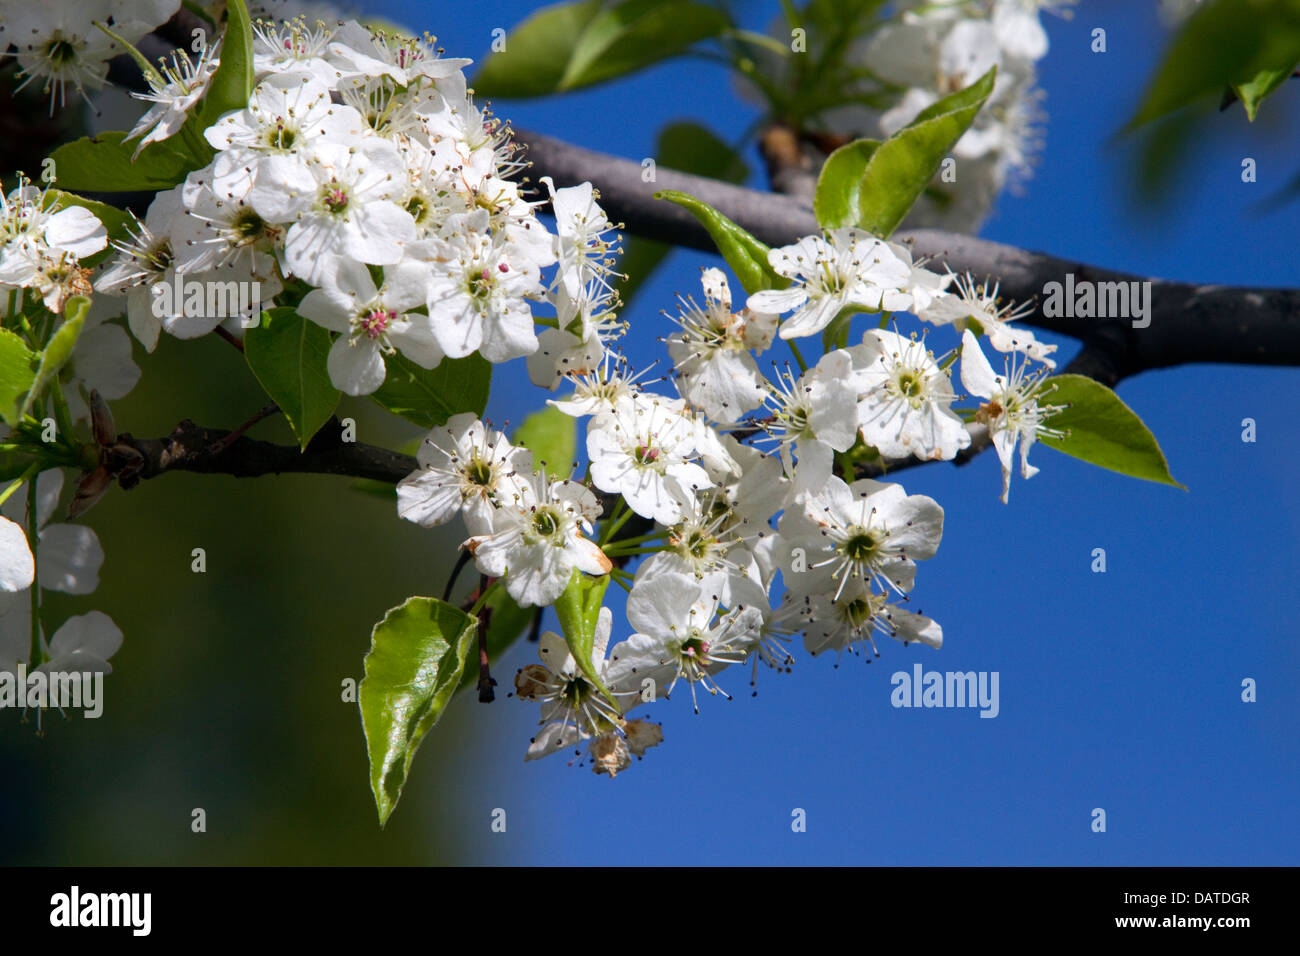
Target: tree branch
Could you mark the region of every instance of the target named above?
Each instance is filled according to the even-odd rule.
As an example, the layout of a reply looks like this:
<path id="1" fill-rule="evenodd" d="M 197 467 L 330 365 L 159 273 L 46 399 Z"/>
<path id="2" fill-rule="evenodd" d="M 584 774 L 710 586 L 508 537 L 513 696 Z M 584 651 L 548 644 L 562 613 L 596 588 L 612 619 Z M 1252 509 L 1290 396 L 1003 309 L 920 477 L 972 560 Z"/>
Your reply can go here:
<path id="1" fill-rule="evenodd" d="M 933 230 L 919 230 L 896 237 L 912 245 L 914 256 L 938 260 L 955 270 L 1000 283 L 1001 293 L 1014 300 L 1037 302 L 1048 282 L 1064 282 L 1068 273 L 1078 282 L 1152 282 L 1150 326 L 1135 330 L 1128 318 L 1092 319 L 1045 316 L 1038 308 L 1023 322 L 1080 339 L 1085 347 L 1063 371 L 1087 375 L 1111 387 L 1137 372 L 1189 363 L 1228 363 L 1300 366 L 1300 290 L 1207 285 L 1152 279 L 1080 263 L 987 240 Z M 640 163 L 581 148 L 544 135 L 515 130 L 514 139 L 526 147 L 533 177 L 551 176 L 558 187 L 590 181 L 598 187 L 605 211 L 631 233 L 675 245 L 715 251 L 707 232 L 686 210 L 653 196 L 657 190 L 672 189 L 696 195 L 770 246 L 786 245 L 820 230 L 811 211 L 798 200 L 658 167 L 655 182 L 643 182 Z M 173 470 L 246 477 L 286 473 L 337 474 L 395 484 L 418 467 L 415 458 L 375 446 L 343 442 L 337 421 L 321 430 L 305 451 L 236 435 L 185 421 L 163 439 L 136 439 L 125 433 L 118 440 L 138 452 L 144 462 L 136 473 L 121 476 L 124 488 Z M 858 466 L 857 476 L 885 476 L 926 462 L 911 457 Z M 990 445 L 986 428 L 970 425 L 971 443 L 955 460 L 962 465 Z"/>
<path id="2" fill-rule="evenodd" d="M 396 484 L 420 467 L 415 457 L 376 446 L 339 440 L 343 429 L 334 418 L 321 429 L 306 450 L 249 438 L 238 429 L 232 431 L 202 427 L 186 419 L 166 437 L 138 439 L 128 433 L 117 436 L 117 444 L 133 450 L 141 457 L 124 462 L 130 469 L 109 467 L 110 477 L 118 477 L 124 489 L 133 488 L 140 480 L 156 478 L 171 472 L 220 474 L 243 478 L 293 473 L 338 475 Z M 858 477 L 877 477 L 931 462 L 909 457 L 858 467 Z M 960 465 L 990 444 L 985 427 L 971 424 L 972 444 L 957 457 Z M 606 515 L 611 512 L 615 497 L 596 491 Z"/>
<path id="3" fill-rule="evenodd" d="M 1001 294 L 1017 301 L 1038 301 L 1047 282 L 1064 282 L 1068 273 L 1077 281 L 1110 282 L 1152 281 L 1150 327 L 1136 330 L 1129 319 L 1046 317 L 1039 308 L 1022 322 L 1082 340 L 1091 352 L 1087 364 L 1074 369 L 1111 385 L 1138 372 L 1189 363 L 1228 363 L 1300 366 L 1300 290 L 1209 285 L 1154 279 L 1068 260 L 982 239 L 932 230 L 919 230 L 897 236 L 911 245 L 915 256 L 932 258 L 958 271 L 999 282 Z M 786 245 L 820 230 L 811 210 L 793 197 L 744 188 L 658 166 L 654 182 L 643 182 L 641 163 L 582 148 L 539 134 L 515 130 L 515 140 L 526 146 L 532 177 L 551 176 L 558 187 L 590 180 L 599 189 L 602 204 L 613 221 L 622 221 L 629 233 L 682 246 L 714 252 L 712 240 L 690 213 L 675 204 L 652 198 L 655 191 L 669 189 L 690 193 L 715 208 L 770 246 Z"/>
<path id="4" fill-rule="evenodd" d="M 229 442 L 230 431 L 202 427 L 188 420 L 180 423 L 170 435 L 155 439 L 136 439 L 128 433 L 118 436 L 118 442 L 134 449 L 144 458 L 137 476 L 146 480 L 173 471 L 179 471 L 247 477 L 287 473 L 335 474 L 395 484 L 419 466 L 414 457 L 375 446 L 341 440 L 342 428 L 337 419 L 331 419 L 302 452 L 295 446 L 285 446 L 241 436 Z"/>

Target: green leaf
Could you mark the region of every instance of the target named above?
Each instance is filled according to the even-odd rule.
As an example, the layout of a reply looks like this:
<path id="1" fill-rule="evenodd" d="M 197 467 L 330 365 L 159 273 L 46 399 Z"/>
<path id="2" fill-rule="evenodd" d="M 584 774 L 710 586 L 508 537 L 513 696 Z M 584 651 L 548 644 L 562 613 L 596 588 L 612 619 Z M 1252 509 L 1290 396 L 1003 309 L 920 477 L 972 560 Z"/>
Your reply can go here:
<path id="1" fill-rule="evenodd" d="M 127 132 L 114 131 L 64 144 L 52 153 L 56 179 L 61 188 L 87 192 L 159 192 L 176 186 L 190 172 L 208 164 L 215 153 L 201 134 L 225 112 L 246 107 L 253 87 L 252 30 L 244 0 L 228 0 L 228 24 L 222 41 L 221 60 L 203 100 L 194 108 L 178 135 L 146 146 L 134 160 L 135 145 L 126 143 Z"/>
<path id="2" fill-rule="evenodd" d="M 659 166 L 692 174 L 739 184 L 748 178 L 749 168 L 739 154 L 707 128 L 697 123 L 683 121 L 666 125 L 657 136 L 656 161 Z M 627 277 L 619 286 L 620 296 L 625 307 L 632 296 L 651 275 L 673 248 L 667 243 L 632 236 L 624 242 L 624 252 L 619 263 L 619 269 Z"/>
<path id="3" fill-rule="evenodd" d="M 7 425 L 14 426 L 19 420 L 19 399 L 26 395 L 32 387 L 40 359 L 39 354 L 31 351 L 20 337 L 11 331 L 0 329 L 0 416 Z"/>
<path id="4" fill-rule="evenodd" d="M 87 192 L 107 193 L 118 192 L 156 192 L 170 189 L 185 178 L 190 171 L 201 166 L 192 156 L 169 140 L 152 144 L 144 149 L 136 160 L 132 161 L 133 147 L 124 144 L 125 131 L 105 132 L 96 137 L 85 137 L 59 147 L 51 155 L 57 182 L 61 188 Z"/>
<path id="5" fill-rule="evenodd" d="M 819 224 L 825 229 L 835 229 L 857 225 L 861 215 L 862 204 L 861 191 L 868 163 L 881 143 L 871 139 L 860 139 L 838 148 L 828 156 L 819 175 L 814 196 L 814 211 Z"/>
<path id="6" fill-rule="evenodd" d="M 1047 381 L 1057 389 L 1043 400 L 1050 404 L 1068 406 L 1046 420 L 1049 427 L 1068 431 L 1066 438 L 1039 438 L 1044 444 L 1077 458 L 1116 472 L 1185 489 L 1170 473 L 1166 459 L 1155 438 L 1143 422 L 1111 389 L 1087 377 L 1073 374 L 1051 376 Z"/>
<path id="7" fill-rule="evenodd" d="M 752 294 L 763 289 L 782 289 L 789 285 L 789 280 L 775 272 L 768 263 L 769 247 L 713 208 L 695 197 L 676 191 L 665 190 L 654 193 L 655 198 L 670 201 L 688 210 L 708 231 L 719 251 L 747 293 Z"/>
<path id="8" fill-rule="evenodd" d="M 412 597 L 399 607 L 391 609 L 373 630 L 370 649 L 365 659 L 365 675 L 359 689 L 359 704 L 369 758 L 371 783 L 381 826 L 386 822 L 400 798 L 414 754 L 428 731 L 437 723 L 458 684 L 477 631 L 477 620 L 459 609 L 434 598 Z"/>
<path id="9" fill-rule="evenodd" d="M 488 56 L 473 78 L 472 85 L 480 96 L 499 98 L 526 98 L 546 95 L 557 91 L 575 47 L 584 29 L 601 7 L 601 0 L 580 0 L 580 2 L 561 3 L 541 8 L 510 30 L 505 37 L 505 49 Z"/>
<path id="10" fill-rule="evenodd" d="M 210 82 L 208 90 L 191 119 L 195 124 L 194 131 L 200 135 L 226 112 L 245 109 L 254 87 L 253 36 L 249 14 L 244 0 L 227 0 L 227 25 L 221 44 L 219 65 Z"/>
<path id="11" fill-rule="evenodd" d="M 1241 0 L 1219 0 L 1200 5 L 1173 39 L 1136 112 L 1125 128 L 1130 130 L 1156 118 L 1222 92 L 1226 88 L 1255 82 L 1263 73 L 1277 71 L 1300 60 L 1300 7 L 1292 0 L 1251 0 L 1247 10 Z"/>
<path id="12" fill-rule="evenodd" d="M 717 9 L 691 0 L 626 0 L 602 10 L 591 21 L 578 40 L 560 83 L 560 89 L 567 90 L 588 86 L 630 73 L 683 52 L 697 42 L 718 35 L 730 25 L 727 17 Z"/>
<path id="13" fill-rule="evenodd" d="M 320 326 L 300 316 L 292 308 L 277 308 L 262 313 L 260 325 L 245 330 L 245 356 L 252 371 L 268 395 L 280 408 L 293 431 L 301 448 L 305 449 L 314 435 L 333 413 L 342 395 L 333 385 L 328 372 L 327 361 L 332 342 L 330 333 Z"/>
<path id="14" fill-rule="evenodd" d="M 897 228 L 919 196 L 924 192 L 946 156 L 969 127 L 993 90 L 996 77 L 996 66 L 969 87 L 949 95 L 921 111 L 914 120 L 885 141 L 860 140 L 835 150 L 826 162 L 817 184 L 813 208 L 823 229 L 853 225 L 885 238 Z"/>
<path id="15" fill-rule="evenodd" d="M 371 397 L 389 411 L 425 428 L 441 425 L 453 414 L 470 411 L 481 416 L 486 407 L 492 372 L 492 365 L 476 353 L 460 359 L 443 359 L 436 368 L 427 371 L 398 352 L 386 358 L 387 373 L 384 384 Z"/>
<path id="16" fill-rule="evenodd" d="M 1285 81 L 1293 76 L 1300 64 L 1300 59 L 1284 67 L 1261 70 L 1252 78 L 1233 87 L 1237 97 L 1241 99 L 1249 120 L 1253 122 L 1257 115 L 1259 107 L 1263 100 L 1280 87 Z"/>
<path id="17" fill-rule="evenodd" d="M 55 378 L 71 356 L 91 307 L 91 300 L 83 296 L 73 296 L 66 301 L 64 311 L 64 321 L 50 339 L 40 356 L 37 374 L 18 415 L 19 420 L 27 416 L 36 400 L 40 398 L 48 384 Z"/>
<path id="18" fill-rule="evenodd" d="M 681 53 L 696 42 L 719 34 L 729 26 L 726 16 L 710 6 L 690 0 L 626 0 L 612 5 L 598 0 L 584 0 L 542 7 L 513 28 L 505 36 L 505 48 L 487 58 L 471 82 L 479 95 L 501 98 L 529 98 L 589 86 L 627 74 Z"/>
<path id="19" fill-rule="evenodd" d="M 568 647 L 584 677 L 617 707 L 617 703 L 594 669 L 592 662 L 595 632 L 604 594 L 609 582 L 609 574 L 598 577 L 587 576 L 575 568 L 566 589 L 554 605 Z"/>
<path id="20" fill-rule="evenodd" d="M 527 417 L 514 433 L 512 443 L 522 446 L 532 451 L 535 469 L 545 463 L 547 474 L 553 479 L 561 479 L 569 476 L 576 451 L 576 419 L 552 406 L 548 406 Z"/>

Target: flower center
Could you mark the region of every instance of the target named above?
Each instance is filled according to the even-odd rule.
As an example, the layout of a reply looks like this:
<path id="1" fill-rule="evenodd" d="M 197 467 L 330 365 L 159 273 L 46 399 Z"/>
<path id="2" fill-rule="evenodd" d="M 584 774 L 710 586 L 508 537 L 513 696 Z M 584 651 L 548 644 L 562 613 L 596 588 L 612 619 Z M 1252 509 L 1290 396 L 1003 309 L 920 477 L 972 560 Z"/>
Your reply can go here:
<path id="1" fill-rule="evenodd" d="M 265 229 L 265 222 L 256 212 L 244 206 L 240 211 L 232 224 L 231 229 L 235 236 L 242 242 L 249 242 L 259 237 Z"/>
<path id="2" fill-rule="evenodd" d="M 788 429 L 794 435 L 801 436 L 809 432 L 809 410 L 806 406 L 798 405 L 790 408 L 787 413 Z"/>
<path id="3" fill-rule="evenodd" d="M 549 509 L 540 509 L 533 515 L 533 529 L 539 536 L 548 538 L 554 536 L 560 528 L 560 522 L 555 514 Z"/>
<path id="4" fill-rule="evenodd" d="M 156 241 L 144 255 L 150 267 L 160 273 L 166 271 L 172 264 L 174 260 L 174 255 L 170 244 L 170 240 L 164 237 Z"/>
<path id="5" fill-rule="evenodd" d="M 844 618 L 854 629 L 859 629 L 870 623 L 875 616 L 877 609 L 873 602 L 867 598 L 859 597 L 844 604 L 842 612 Z"/>
<path id="6" fill-rule="evenodd" d="M 592 687 L 586 680 L 580 677 L 576 677 L 567 681 L 561 692 L 562 698 L 575 708 L 583 702 L 591 693 Z"/>
<path id="7" fill-rule="evenodd" d="M 476 455 L 467 465 L 464 470 L 464 474 L 467 481 L 475 485 L 486 487 L 492 485 L 492 465 Z"/>
<path id="8" fill-rule="evenodd" d="M 882 538 L 878 532 L 871 529 L 858 527 L 852 531 L 842 545 L 842 550 L 845 556 L 854 562 L 869 564 L 875 559 L 878 553 Z"/>
<path id="9" fill-rule="evenodd" d="M 336 184 L 324 188 L 321 202 L 330 213 L 338 215 L 346 211 L 349 203 L 349 198 L 346 190 Z"/>
<path id="10" fill-rule="evenodd" d="M 422 223 L 429 211 L 428 203 L 420 195 L 413 195 L 407 202 L 405 206 L 406 210 L 418 224 Z"/>
<path id="11" fill-rule="evenodd" d="M 295 131 L 280 124 L 266 133 L 266 143 L 271 149 L 284 150 L 291 149 L 296 139 Z"/>
<path id="12" fill-rule="evenodd" d="M 486 301 L 492 294 L 494 283 L 491 271 L 485 267 L 475 273 L 471 273 L 468 277 L 468 289 L 471 296 L 481 302 Z"/>
<path id="13" fill-rule="evenodd" d="M 898 385 L 900 393 L 909 398 L 915 398 L 923 393 L 924 385 L 920 375 L 915 370 L 907 370 L 899 374 Z"/>
<path id="14" fill-rule="evenodd" d="M 686 552 L 691 556 L 697 558 L 704 558 L 709 552 L 712 539 L 696 529 L 690 533 L 683 545 Z"/>
<path id="15" fill-rule="evenodd" d="M 362 313 L 357 320 L 358 330 L 372 340 L 377 339 L 387 331 L 390 323 L 396 319 L 397 313 L 390 309 L 375 308 Z"/>
<path id="16" fill-rule="evenodd" d="M 707 664 L 709 659 L 710 644 L 698 629 L 692 627 L 690 636 L 682 642 L 679 653 L 684 658 L 693 660 L 702 666 Z"/>
<path id="17" fill-rule="evenodd" d="M 633 454 L 634 459 L 639 465 L 647 466 L 655 464 L 661 455 L 661 451 L 650 444 L 649 440 L 634 447 Z"/>
<path id="18" fill-rule="evenodd" d="M 823 260 L 821 264 L 821 287 L 824 292 L 832 295 L 842 291 L 845 285 L 844 279 L 837 268 L 831 262 Z"/>
<path id="19" fill-rule="evenodd" d="M 77 61 L 77 49 L 71 41 L 64 38 L 57 32 L 47 47 L 46 56 L 50 62 L 59 66 L 65 66 Z"/>

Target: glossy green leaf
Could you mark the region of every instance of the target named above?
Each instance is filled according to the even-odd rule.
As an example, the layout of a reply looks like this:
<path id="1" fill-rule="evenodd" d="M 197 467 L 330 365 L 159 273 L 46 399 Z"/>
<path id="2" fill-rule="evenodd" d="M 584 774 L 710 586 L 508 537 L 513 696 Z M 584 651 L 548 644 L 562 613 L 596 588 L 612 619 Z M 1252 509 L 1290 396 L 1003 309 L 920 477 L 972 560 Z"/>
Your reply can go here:
<path id="1" fill-rule="evenodd" d="M 190 171 L 201 164 L 171 140 L 151 144 L 133 161 L 134 146 L 124 143 L 126 132 L 104 132 L 96 137 L 85 137 L 59 147 L 51 154 L 57 183 L 60 188 L 88 192 L 108 193 L 117 192 L 156 192 L 169 189 L 183 180 Z"/>
<path id="2" fill-rule="evenodd" d="M 543 6 L 505 34 L 505 48 L 490 55 L 474 77 L 472 85 L 480 95 L 509 98 L 535 97 L 585 87 L 623 76 L 680 53 L 698 41 L 720 34 L 729 25 L 726 16 L 709 5 L 688 0 L 627 0 L 612 4 L 591 0 Z"/>
<path id="3" fill-rule="evenodd" d="M 656 163 L 660 167 L 739 184 L 748 178 L 749 168 L 739 154 L 704 126 L 693 122 L 675 122 L 664 127 L 657 138 Z M 619 261 L 619 270 L 627 277 L 619 286 L 620 295 L 625 306 L 640 287 L 653 273 L 672 250 L 672 246 L 666 243 L 634 236 L 624 240 L 624 252 Z"/>
<path id="4" fill-rule="evenodd" d="M 39 354 L 31 351 L 20 337 L 11 331 L 0 329 L 0 416 L 7 425 L 14 426 L 20 419 L 19 411 L 20 401 L 33 386 L 40 360 Z"/>
<path id="5" fill-rule="evenodd" d="M 596 628 L 604 594 L 610 579 L 608 574 L 597 577 L 586 576 L 575 567 L 568 585 L 554 606 L 567 645 L 584 677 L 617 707 L 616 702 L 593 667 L 592 658 Z"/>
<path id="6" fill-rule="evenodd" d="M 398 607 L 391 609 L 373 630 L 370 649 L 365 659 L 365 675 L 359 689 L 359 704 L 369 758 L 371 783 L 381 826 L 385 824 L 400 798 L 416 750 L 430 729 L 436 724 L 459 683 L 477 632 L 477 619 L 441 600 L 414 596 Z"/>
<path id="7" fill-rule="evenodd" d="M 228 0 L 226 29 L 221 44 L 219 65 L 211 80 L 207 91 L 192 118 L 196 132 L 200 134 L 214 123 L 226 112 L 245 109 L 254 87 L 253 34 L 249 14 L 244 0 Z"/>
<path id="8" fill-rule="evenodd" d="M 687 194 L 670 190 L 655 192 L 655 198 L 670 201 L 686 209 L 704 225 L 724 259 L 748 294 L 767 289 L 782 289 L 789 285 L 789 280 L 774 271 L 767 260 L 769 248 L 758 239 L 704 202 Z"/>
<path id="9" fill-rule="evenodd" d="M 84 326 L 84 322 L 90 311 L 91 300 L 83 296 L 73 296 L 68 299 L 64 307 L 64 321 L 53 335 L 40 355 L 37 373 L 17 418 L 25 417 L 50 383 L 69 360 Z"/>
<path id="10" fill-rule="evenodd" d="M 1300 60 L 1300 6 L 1292 0 L 1251 0 L 1247 5 L 1240 0 L 1214 0 L 1197 8 L 1174 38 L 1127 129 L 1131 129 L 1198 101 L 1219 96 L 1225 88 L 1254 83 L 1264 73 L 1280 70 Z"/>
<path id="11" fill-rule="evenodd" d="M 1166 459 L 1155 438 L 1139 417 L 1110 389 L 1088 377 L 1072 374 L 1061 374 L 1047 379 L 1048 384 L 1055 386 L 1055 391 L 1043 399 L 1046 404 L 1067 406 L 1047 420 L 1048 427 L 1069 432 L 1064 438 L 1040 438 L 1042 443 L 1072 456 L 1107 469 L 1137 478 L 1186 488 L 1172 477 Z"/>
<path id="12" fill-rule="evenodd" d="M 546 95 L 557 91 L 582 32 L 601 7 L 601 0 L 583 0 L 542 7 L 506 33 L 504 49 L 487 57 L 473 78 L 472 85 L 480 96 L 499 98 L 526 98 Z"/>
<path id="13" fill-rule="evenodd" d="M 718 9 L 690 0 L 625 0 L 601 10 L 590 22 L 577 42 L 560 84 L 560 90 L 576 89 L 625 75 L 681 53 L 697 42 L 719 35 L 729 24 L 727 17 Z"/>
<path id="14" fill-rule="evenodd" d="M 529 449 L 533 453 L 534 468 L 540 468 L 544 463 L 547 474 L 553 479 L 566 478 L 570 475 L 576 452 L 576 419 L 552 406 L 548 406 L 528 416 L 512 435 L 512 443 Z"/>
<path id="15" fill-rule="evenodd" d="M 292 308 L 277 308 L 262 313 L 260 325 L 246 330 L 244 342 L 247 362 L 269 397 L 277 404 L 293 431 L 301 449 L 305 449 L 311 439 L 332 415 L 342 395 L 332 383 L 328 372 L 327 361 L 332 342 L 330 333 L 320 326 L 300 316 Z"/>
<path id="16" fill-rule="evenodd" d="M 813 209 L 824 229 L 853 225 L 883 237 L 891 235 L 932 180 L 943 161 L 969 127 L 992 92 L 996 77 L 996 66 L 970 86 L 941 99 L 921 112 L 914 120 L 885 141 L 859 140 L 834 151 L 819 176 Z"/>
<path id="17" fill-rule="evenodd" d="M 819 224 L 826 229 L 835 229 L 857 225 L 861 215 L 862 203 L 861 196 L 863 181 L 869 161 L 881 143 L 871 139 L 862 139 L 847 144 L 833 151 L 827 158 L 819 175 L 814 198 L 814 211 Z"/>
<path id="18" fill-rule="evenodd" d="M 373 395 L 374 400 L 389 411 L 423 427 L 430 428 L 444 423 L 451 415 L 469 411 L 481 416 L 486 407 L 492 372 L 492 365 L 476 353 L 461 359 L 443 359 L 436 368 L 427 371 L 398 352 L 386 358 L 387 373 L 384 384 Z"/>

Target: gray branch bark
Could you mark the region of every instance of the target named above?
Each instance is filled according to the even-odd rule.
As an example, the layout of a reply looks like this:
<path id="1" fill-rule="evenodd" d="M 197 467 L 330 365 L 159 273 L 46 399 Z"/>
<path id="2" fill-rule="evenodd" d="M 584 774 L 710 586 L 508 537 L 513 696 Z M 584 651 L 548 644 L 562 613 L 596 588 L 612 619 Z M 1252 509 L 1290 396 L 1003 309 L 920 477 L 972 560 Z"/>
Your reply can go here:
<path id="1" fill-rule="evenodd" d="M 1041 304 L 1045 284 L 1074 275 L 1076 282 L 1152 281 L 1152 309 L 1148 328 L 1134 329 L 1130 319 L 1048 317 L 1038 308 L 1022 322 L 1076 338 L 1085 343 L 1085 352 L 1071 369 L 1111 385 L 1138 372 L 1190 363 L 1227 363 L 1300 366 L 1300 289 L 1258 288 L 1179 282 L 1131 274 L 977 238 L 931 230 L 920 230 L 896 236 L 911 245 L 915 255 L 947 264 L 952 270 L 999 282 L 1002 296 Z M 668 189 L 689 193 L 709 204 L 771 247 L 785 245 L 820 229 L 811 210 L 798 200 L 658 167 L 654 182 L 643 182 L 641 163 L 578 147 L 535 132 L 515 131 L 515 140 L 526 146 L 532 177 L 551 176 L 558 187 L 592 181 L 611 220 L 622 222 L 629 234 L 713 252 L 712 240 L 690 213 L 675 204 L 653 198 L 656 191 Z"/>

